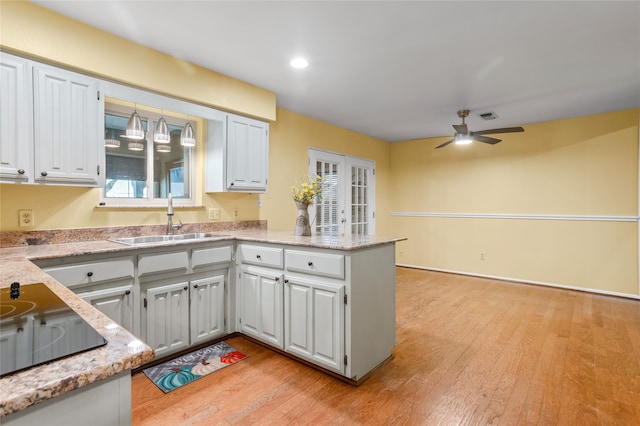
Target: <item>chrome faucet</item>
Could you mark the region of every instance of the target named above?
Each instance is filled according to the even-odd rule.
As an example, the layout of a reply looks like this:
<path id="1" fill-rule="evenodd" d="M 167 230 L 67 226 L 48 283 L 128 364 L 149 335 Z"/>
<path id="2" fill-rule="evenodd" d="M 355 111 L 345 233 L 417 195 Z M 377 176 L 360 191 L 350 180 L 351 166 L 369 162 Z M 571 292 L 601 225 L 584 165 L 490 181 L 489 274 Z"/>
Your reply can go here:
<path id="1" fill-rule="evenodd" d="M 172 201 L 172 195 L 170 192 L 168 195 L 168 202 L 167 215 L 168 219 L 167 228 L 167 235 L 173 235 L 174 231 L 175 230 L 179 230 L 182 226 L 182 224 L 176 225 L 173 224 L 173 214 L 174 216 Z"/>

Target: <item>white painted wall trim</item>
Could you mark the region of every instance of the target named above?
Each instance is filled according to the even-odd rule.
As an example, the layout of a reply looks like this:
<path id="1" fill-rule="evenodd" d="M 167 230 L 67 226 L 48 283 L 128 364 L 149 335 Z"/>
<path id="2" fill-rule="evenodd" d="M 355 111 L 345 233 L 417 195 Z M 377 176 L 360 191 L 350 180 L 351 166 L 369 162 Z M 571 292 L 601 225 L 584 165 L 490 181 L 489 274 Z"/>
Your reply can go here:
<path id="1" fill-rule="evenodd" d="M 640 216 L 616 216 L 594 215 L 556 215 L 534 214 L 505 214 L 461 213 L 446 213 L 424 212 L 390 212 L 391 216 L 408 217 L 428 217 L 451 218 L 469 218 L 492 219 L 550 220 L 581 221 L 598 221 L 621 222 L 636 222 L 640 221 Z"/>
<path id="2" fill-rule="evenodd" d="M 610 296 L 613 296 L 640 300 L 640 295 L 638 295 L 600 290 L 581 287 L 571 286 L 561 284 L 544 282 L 518 279 L 507 277 L 480 274 L 461 271 L 443 269 L 426 267 L 407 264 L 396 263 L 396 266 L 439 272 L 456 274 L 476 277 L 493 279 L 510 282 L 537 285 L 558 288 L 585 292 Z"/>

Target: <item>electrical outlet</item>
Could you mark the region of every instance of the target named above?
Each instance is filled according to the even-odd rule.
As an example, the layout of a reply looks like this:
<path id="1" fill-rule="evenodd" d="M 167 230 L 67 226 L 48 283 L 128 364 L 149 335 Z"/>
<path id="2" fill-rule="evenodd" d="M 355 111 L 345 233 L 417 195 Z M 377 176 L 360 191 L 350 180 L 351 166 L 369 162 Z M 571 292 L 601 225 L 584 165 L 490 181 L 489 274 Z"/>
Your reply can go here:
<path id="1" fill-rule="evenodd" d="M 33 210 L 19 210 L 19 226 L 22 227 L 26 227 L 35 226 L 34 216 L 33 214 Z"/>
<path id="2" fill-rule="evenodd" d="M 483 261 L 485 260 L 485 255 L 484 253 L 480 253 L 480 260 Z"/>
<path id="3" fill-rule="evenodd" d="M 208 215 L 210 220 L 220 220 L 220 209 L 218 208 L 209 208 L 209 212 Z"/>
<path id="4" fill-rule="evenodd" d="M 239 211 L 238 208 L 235 208 L 233 212 L 234 219 L 237 219 L 239 215 Z"/>

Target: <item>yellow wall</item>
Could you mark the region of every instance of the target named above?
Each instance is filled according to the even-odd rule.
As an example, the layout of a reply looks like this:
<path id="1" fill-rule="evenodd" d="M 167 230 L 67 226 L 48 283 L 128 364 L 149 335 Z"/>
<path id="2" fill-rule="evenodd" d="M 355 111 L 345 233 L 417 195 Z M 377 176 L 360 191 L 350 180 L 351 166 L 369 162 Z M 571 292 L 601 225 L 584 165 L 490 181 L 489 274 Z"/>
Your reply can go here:
<path id="1" fill-rule="evenodd" d="M 391 166 L 392 205 L 394 212 L 529 215 L 607 216 L 634 217 L 638 215 L 638 133 L 640 108 L 603 114 L 528 125 L 523 133 L 503 135 L 503 142 L 493 146 L 477 143 L 466 146 L 451 145 L 442 149 L 434 149 L 444 138 L 427 139 L 393 144 Z M 398 263 L 440 269 L 506 277 L 638 295 L 638 221 L 548 220 L 413 216 L 394 215 L 391 224 L 395 233 L 408 236 L 410 240 L 399 244 Z"/>
<path id="2" fill-rule="evenodd" d="M 311 147 L 346 154 L 352 156 L 375 160 L 376 164 L 376 234 L 392 235 L 389 218 L 391 202 L 389 182 L 390 176 L 390 154 L 391 144 L 377 139 L 360 134 L 282 109 L 278 109 L 278 120 L 270 126 L 269 192 L 261 196 L 262 200 L 261 218 L 268 220 L 269 228 L 278 229 L 292 229 L 295 222 L 295 208 L 288 189 L 308 176 L 308 148 Z"/>
<path id="3" fill-rule="evenodd" d="M 274 93 L 201 67 L 102 31 L 26 1 L 1 1 L 0 6 L 0 45 L 5 49 L 79 70 L 161 93 L 267 120 L 275 120 L 276 100 Z"/>

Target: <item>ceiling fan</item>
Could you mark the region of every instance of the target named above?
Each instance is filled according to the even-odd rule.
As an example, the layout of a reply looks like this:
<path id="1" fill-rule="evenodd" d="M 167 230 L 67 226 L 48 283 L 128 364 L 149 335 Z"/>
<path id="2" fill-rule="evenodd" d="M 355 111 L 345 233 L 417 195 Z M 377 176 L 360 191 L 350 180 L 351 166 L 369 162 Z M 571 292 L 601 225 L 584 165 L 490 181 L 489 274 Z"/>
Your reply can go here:
<path id="1" fill-rule="evenodd" d="M 493 145 L 501 141 L 501 139 L 485 136 L 482 135 L 489 134 L 521 132 L 525 130 L 521 127 L 515 127 L 492 129 L 474 132 L 470 131 L 469 130 L 465 122 L 465 118 L 469 115 L 469 110 L 464 109 L 457 112 L 457 114 L 462 120 L 462 124 L 454 124 L 453 127 L 456 131 L 452 139 L 436 147 L 436 149 L 444 147 L 454 142 L 457 144 L 467 144 L 476 141 Z"/>

